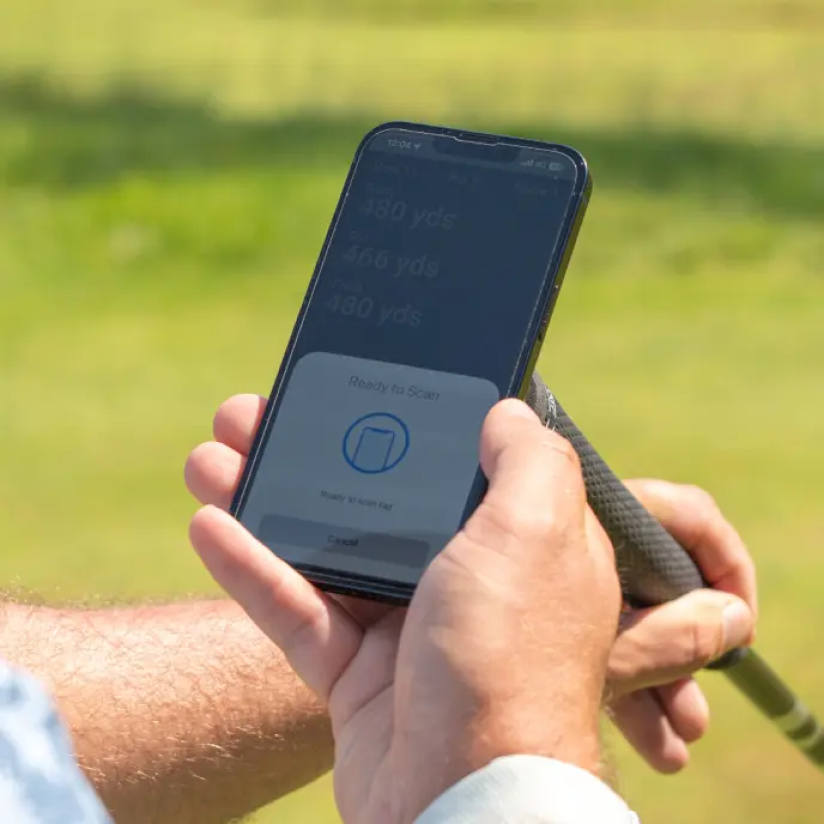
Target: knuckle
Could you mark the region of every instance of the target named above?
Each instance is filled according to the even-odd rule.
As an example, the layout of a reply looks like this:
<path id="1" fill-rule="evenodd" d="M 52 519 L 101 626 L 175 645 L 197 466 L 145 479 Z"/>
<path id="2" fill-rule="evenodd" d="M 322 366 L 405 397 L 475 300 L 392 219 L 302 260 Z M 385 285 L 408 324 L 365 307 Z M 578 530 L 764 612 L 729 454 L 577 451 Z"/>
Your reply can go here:
<path id="1" fill-rule="evenodd" d="M 289 629 L 288 634 L 284 642 L 285 651 L 291 654 L 297 649 L 309 647 L 316 642 L 318 633 L 324 629 L 325 619 L 325 612 L 318 607 L 308 611 L 296 619 L 294 625 Z M 284 588 L 284 583 L 281 579 L 278 586 L 272 590 L 275 598 L 280 598 Z M 261 605 L 264 609 L 269 606 L 268 602 Z"/>
<path id="2" fill-rule="evenodd" d="M 704 488 L 693 484 L 683 486 L 684 493 L 691 501 L 698 512 L 708 517 L 716 515 L 720 510 L 715 497 Z"/>
<path id="3" fill-rule="evenodd" d="M 683 664 L 699 668 L 703 668 L 717 658 L 721 653 L 723 646 L 722 628 L 715 620 L 708 620 L 709 616 L 705 610 L 696 610 L 689 623 L 688 644 L 686 649 L 687 659 Z"/>
<path id="4" fill-rule="evenodd" d="M 565 438 L 560 435 L 547 429 L 541 444 L 544 449 L 554 452 L 561 456 L 569 465 L 569 466 L 576 474 L 580 475 L 581 471 L 581 464 L 579 456 L 570 442 Z"/>
<path id="5" fill-rule="evenodd" d="M 510 500 L 503 502 L 490 499 L 476 511 L 476 525 L 487 538 L 494 541 L 515 539 L 521 541 L 545 543 L 555 539 L 564 531 L 560 520 L 550 508 L 530 508 L 517 501 Z"/>
<path id="6" fill-rule="evenodd" d="M 552 467 L 553 483 L 563 485 L 571 492 L 584 494 L 584 484 L 581 460 L 571 443 L 560 435 L 549 430 L 545 430 L 540 437 L 524 445 L 524 451 L 531 461 L 536 461 Z"/>
<path id="7" fill-rule="evenodd" d="M 638 656 L 629 652 L 620 644 L 616 643 L 610 653 L 608 660 L 606 678 L 609 700 L 614 701 L 635 690 L 643 673 L 639 665 Z"/>

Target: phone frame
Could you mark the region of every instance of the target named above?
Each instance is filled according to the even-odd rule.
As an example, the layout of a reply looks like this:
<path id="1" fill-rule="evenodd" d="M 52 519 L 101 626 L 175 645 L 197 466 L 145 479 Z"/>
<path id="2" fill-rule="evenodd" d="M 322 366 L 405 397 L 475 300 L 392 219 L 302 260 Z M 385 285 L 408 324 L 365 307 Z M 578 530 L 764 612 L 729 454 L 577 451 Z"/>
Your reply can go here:
<path id="1" fill-rule="evenodd" d="M 265 448 L 266 437 L 279 409 L 287 373 L 333 237 L 355 173 L 369 143 L 382 132 L 399 130 L 453 138 L 475 144 L 496 144 L 555 151 L 572 160 L 577 172 L 573 191 L 570 197 L 572 208 L 568 210 L 547 268 L 533 315 L 525 333 L 510 392 L 506 396 L 524 399 L 543 343 L 587 208 L 593 185 L 587 162 L 581 153 L 569 146 L 537 140 L 402 121 L 389 121 L 374 127 L 361 140 L 357 147 L 293 328 L 245 465 L 228 512 L 239 521 L 256 468 Z M 401 605 L 408 604 L 417 585 L 363 575 L 340 572 L 313 565 L 287 562 L 314 585 L 326 592 Z M 487 489 L 484 483 L 480 499 Z"/>

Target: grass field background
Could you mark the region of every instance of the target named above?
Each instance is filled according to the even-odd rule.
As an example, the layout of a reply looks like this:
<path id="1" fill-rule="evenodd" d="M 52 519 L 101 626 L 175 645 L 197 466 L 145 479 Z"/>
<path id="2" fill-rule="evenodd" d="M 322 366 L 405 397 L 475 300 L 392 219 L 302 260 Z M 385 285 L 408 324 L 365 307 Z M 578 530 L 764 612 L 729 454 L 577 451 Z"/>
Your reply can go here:
<path id="1" fill-rule="evenodd" d="M 212 413 L 224 396 L 240 391 L 268 391 L 353 152 L 362 132 L 383 119 L 402 118 L 463 125 L 569 142 L 587 155 L 596 180 L 593 199 L 542 357 L 541 370 L 580 426 L 624 476 L 649 474 L 706 485 L 742 531 L 759 565 L 762 603 L 759 648 L 824 713 L 824 657 L 816 647 L 824 617 L 824 445 L 824 8 L 819 1 L 729 0 L 411 3 L 152 0 L 5 0 L 0 7 L 0 517 L 3 533 L 0 580 L 57 600 L 162 598 L 214 589 L 187 545 L 186 526 L 194 505 L 183 490 L 182 465 L 189 448 L 209 436 Z M 822 819 L 824 788 L 818 775 L 717 677 L 705 675 L 715 717 L 688 770 L 674 779 L 655 776 L 616 739 L 625 793 L 647 823 L 811 824 Z M 329 782 L 326 778 L 254 817 L 257 823 L 336 822 Z"/>

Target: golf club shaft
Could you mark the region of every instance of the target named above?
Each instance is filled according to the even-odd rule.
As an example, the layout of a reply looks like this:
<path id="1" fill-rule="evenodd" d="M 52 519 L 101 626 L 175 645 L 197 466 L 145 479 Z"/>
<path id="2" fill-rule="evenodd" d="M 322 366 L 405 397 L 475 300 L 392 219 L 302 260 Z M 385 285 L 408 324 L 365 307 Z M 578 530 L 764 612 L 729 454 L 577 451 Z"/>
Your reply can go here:
<path id="1" fill-rule="evenodd" d="M 780 731 L 820 769 L 824 770 L 824 729 L 805 705 L 799 700 L 765 661 L 752 649 L 747 649 L 738 659 L 721 670 L 727 677 Z"/>
<path id="2" fill-rule="evenodd" d="M 685 550 L 642 505 L 612 471 L 565 412 L 537 374 L 533 378 L 526 400 L 547 427 L 559 433 L 571 443 L 580 459 L 589 504 L 613 543 L 618 571 L 625 599 L 634 606 L 651 606 L 673 600 L 693 590 L 707 586 L 699 568 Z M 708 669 L 719 670 L 815 765 L 824 771 L 824 730 L 816 719 L 765 661 L 753 649 L 737 649 L 709 665 Z"/>

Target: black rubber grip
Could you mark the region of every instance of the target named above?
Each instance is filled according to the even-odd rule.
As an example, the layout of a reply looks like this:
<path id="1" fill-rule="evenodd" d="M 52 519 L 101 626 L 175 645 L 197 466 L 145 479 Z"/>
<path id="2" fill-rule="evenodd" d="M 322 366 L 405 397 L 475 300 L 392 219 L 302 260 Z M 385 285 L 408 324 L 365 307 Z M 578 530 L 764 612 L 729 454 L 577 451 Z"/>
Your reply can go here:
<path id="1" fill-rule="evenodd" d="M 612 471 L 572 421 L 536 373 L 533 378 L 526 400 L 547 427 L 557 432 L 571 443 L 580 459 L 589 504 L 613 543 L 619 575 L 625 596 L 636 605 L 655 605 L 675 599 L 706 584 L 697 565 L 683 548 L 642 505 Z"/>
<path id="2" fill-rule="evenodd" d="M 619 578 L 626 603 L 636 607 L 651 606 L 674 600 L 690 591 L 708 586 L 698 567 L 687 552 L 645 508 L 612 471 L 569 417 L 536 372 L 533 377 L 525 400 L 547 427 L 557 432 L 571 443 L 580 459 L 589 504 L 613 544 Z M 741 660 L 745 650 L 732 650 L 707 667 L 711 669 L 726 669 Z"/>

